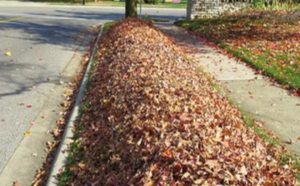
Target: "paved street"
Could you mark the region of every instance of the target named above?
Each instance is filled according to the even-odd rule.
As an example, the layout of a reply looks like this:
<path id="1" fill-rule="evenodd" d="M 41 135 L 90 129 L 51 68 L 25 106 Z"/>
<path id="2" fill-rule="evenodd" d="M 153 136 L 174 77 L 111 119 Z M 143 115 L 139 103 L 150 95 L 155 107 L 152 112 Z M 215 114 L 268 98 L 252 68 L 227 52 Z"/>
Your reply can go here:
<path id="1" fill-rule="evenodd" d="M 91 38 L 90 36 L 81 37 L 87 30 L 93 26 L 98 25 L 106 21 L 119 19 L 124 17 L 124 8 L 96 7 L 66 6 L 54 6 L 43 4 L 24 3 L 0 1 L 0 112 L 0 175 L 5 173 L 5 178 L 0 176 L 0 183 L 7 183 L 15 178 L 10 177 L 13 172 L 16 178 L 23 181 L 22 185 L 27 185 L 32 178 L 28 178 L 28 175 L 34 175 L 36 168 L 40 167 L 44 157 L 39 157 L 45 143 L 50 137 L 47 131 L 55 125 L 58 109 L 57 105 L 62 101 L 62 97 L 64 82 L 68 82 L 74 75 L 79 66 L 80 57 L 84 52 Z M 151 16 L 155 16 L 161 18 L 176 19 L 185 16 L 185 10 L 157 9 L 144 9 L 143 13 Z M 37 164 L 29 170 L 25 168 L 30 166 L 32 159 L 27 162 L 22 162 L 22 155 L 19 155 L 17 147 L 22 146 L 27 149 L 27 153 L 33 154 L 35 159 L 38 156 Z M 24 163 L 24 166 L 20 164 L 18 166 L 23 167 L 25 171 L 19 170 L 17 171 L 10 166 L 18 163 Z M 23 141 L 27 138 L 39 139 L 39 144 Z M 11 52 L 11 56 L 4 55 L 7 51 Z M 17 175 L 23 175 L 25 178 L 18 178 Z"/>

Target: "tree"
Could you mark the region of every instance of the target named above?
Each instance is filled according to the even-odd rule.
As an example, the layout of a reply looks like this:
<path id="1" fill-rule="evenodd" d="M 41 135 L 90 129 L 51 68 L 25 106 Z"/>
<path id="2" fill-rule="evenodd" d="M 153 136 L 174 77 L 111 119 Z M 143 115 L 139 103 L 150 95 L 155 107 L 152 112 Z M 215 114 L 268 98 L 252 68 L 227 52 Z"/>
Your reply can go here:
<path id="1" fill-rule="evenodd" d="M 126 0 L 125 11 L 125 17 L 137 17 L 137 0 Z"/>

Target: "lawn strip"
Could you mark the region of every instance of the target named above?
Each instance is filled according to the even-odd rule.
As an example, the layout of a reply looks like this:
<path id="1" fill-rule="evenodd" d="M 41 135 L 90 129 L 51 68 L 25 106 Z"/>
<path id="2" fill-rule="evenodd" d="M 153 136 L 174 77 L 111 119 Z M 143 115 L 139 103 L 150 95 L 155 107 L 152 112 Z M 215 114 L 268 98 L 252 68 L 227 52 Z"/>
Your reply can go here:
<path id="1" fill-rule="evenodd" d="M 83 158 L 70 168 L 71 174 L 70 180 L 67 184 L 79 185 L 83 184 L 108 185 L 122 185 L 126 184 L 139 185 L 193 184 L 198 185 L 205 184 L 209 185 L 222 184 L 228 185 L 250 184 L 255 185 L 263 181 L 262 184 L 293 185 L 295 181 L 292 172 L 289 167 L 281 167 L 279 161 L 271 152 L 272 148 L 244 125 L 240 112 L 230 104 L 227 98 L 217 93 L 209 78 L 200 72 L 196 63 L 187 60 L 181 47 L 152 26 L 149 22 L 145 22 L 135 19 L 126 19 L 114 25 L 101 41 L 98 53 L 98 61 L 92 76 L 92 86 L 88 91 L 85 98 L 86 105 L 79 122 L 83 126 L 79 139 L 80 148 L 83 148 Z"/>

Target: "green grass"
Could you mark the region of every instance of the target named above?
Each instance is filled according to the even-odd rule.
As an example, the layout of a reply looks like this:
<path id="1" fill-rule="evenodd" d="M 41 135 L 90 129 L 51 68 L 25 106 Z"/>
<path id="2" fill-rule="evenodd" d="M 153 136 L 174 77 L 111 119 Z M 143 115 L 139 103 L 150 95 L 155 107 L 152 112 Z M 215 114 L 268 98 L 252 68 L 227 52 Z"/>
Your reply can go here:
<path id="1" fill-rule="evenodd" d="M 298 4 L 292 3 L 278 3 L 271 6 L 267 6 L 261 5 L 255 6 L 254 4 L 255 8 L 255 9 L 260 10 L 285 10 L 292 11 L 299 10 L 300 8 L 300 6 Z"/>
<path id="2" fill-rule="evenodd" d="M 80 145 L 80 135 L 81 133 L 84 129 L 84 125 L 80 123 L 76 123 L 75 126 L 74 135 L 72 138 L 73 141 L 70 144 L 68 148 L 68 156 L 67 156 L 65 164 L 64 169 L 57 177 L 57 185 L 60 186 L 66 186 L 70 182 L 74 175 L 73 174 L 71 170 L 72 166 L 73 166 L 81 162 L 83 158 L 83 150 Z M 82 102 L 82 103 L 79 109 L 80 117 L 84 112 L 88 112 L 91 106 L 90 103 L 86 102 Z"/>
<path id="3" fill-rule="evenodd" d="M 91 108 L 91 104 L 88 102 L 83 102 L 80 107 L 79 110 L 80 114 L 81 113 L 85 112 Z"/>
<path id="4" fill-rule="evenodd" d="M 102 26 L 104 26 L 103 30 L 103 34 L 107 33 L 111 27 L 116 23 L 114 22 L 107 22 Z M 95 62 L 94 64 L 96 64 Z"/>
<path id="5" fill-rule="evenodd" d="M 80 146 L 78 139 L 79 133 L 78 129 L 75 129 L 78 131 L 75 134 L 74 138 L 73 136 L 73 142 L 70 144 L 68 153 L 69 153 L 65 163 L 65 165 L 64 169 L 61 174 L 58 175 L 57 178 L 58 183 L 56 184 L 59 186 L 63 186 L 67 185 L 74 175 L 72 174 L 71 170 L 70 170 L 72 166 L 80 162 L 83 158 L 83 150 Z"/>
<path id="6" fill-rule="evenodd" d="M 240 110 L 242 114 L 242 118 L 244 122 L 247 127 L 252 129 L 256 135 L 260 137 L 261 139 L 267 143 L 272 145 L 272 146 L 276 147 L 280 145 L 280 142 L 275 138 L 268 134 L 268 132 L 264 129 L 263 128 L 256 125 L 255 120 L 250 114 L 244 111 Z"/>
<path id="7" fill-rule="evenodd" d="M 71 170 L 72 166 L 76 165 L 82 161 L 84 152 L 80 145 L 80 135 L 81 133 L 84 129 L 84 125 L 81 123 L 76 123 L 75 126 L 74 135 L 72 138 L 73 141 L 70 144 L 68 148 L 68 156 L 67 156 L 65 164 L 64 169 L 57 177 L 57 181 L 58 181 L 57 185 L 60 186 L 66 186 L 70 182 L 74 175 L 73 174 Z M 88 112 L 91 106 L 89 102 L 83 102 L 80 107 L 79 109 L 80 117 L 84 112 Z"/>
<path id="8" fill-rule="evenodd" d="M 283 165 L 290 165 L 293 170 L 295 170 L 295 171 L 294 175 L 299 185 L 300 183 L 300 158 L 294 155 L 287 153 L 285 153 L 281 155 L 280 160 L 280 164 Z"/>

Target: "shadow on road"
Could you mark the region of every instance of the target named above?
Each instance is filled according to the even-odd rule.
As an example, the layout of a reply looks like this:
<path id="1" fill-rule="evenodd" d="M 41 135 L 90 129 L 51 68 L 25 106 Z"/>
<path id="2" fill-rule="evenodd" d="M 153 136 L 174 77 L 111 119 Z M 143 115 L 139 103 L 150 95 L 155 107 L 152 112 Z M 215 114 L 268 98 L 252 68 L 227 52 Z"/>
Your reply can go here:
<path id="1" fill-rule="evenodd" d="M 82 24 L 77 24 L 69 22 L 64 23 L 51 21 L 36 21 L 34 22 L 30 20 L 21 20 L 13 22 L 10 23 L 2 24 L 0 28 L 1 37 L 16 39 L 33 41 L 33 44 L 39 44 L 58 45 L 64 47 L 64 49 L 69 49 L 73 50 L 79 43 L 76 43 L 76 37 L 87 27 Z M 18 30 L 25 34 L 16 35 L 10 34 L 10 31 L 18 31 Z"/>
<path id="2" fill-rule="evenodd" d="M 41 65 L 33 65 L 29 63 L 27 64 L 13 63 L 9 61 L 2 61 L 0 64 L 0 87 L 5 86 L 5 89 L 0 90 L 0 99 L 6 96 L 18 95 L 27 91 L 30 91 L 39 85 L 46 83 L 51 84 L 59 84 L 60 80 L 58 76 L 54 76 L 47 72 L 47 68 L 45 66 Z M 42 91 L 40 94 L 44 94 Z"/>
<path id="3" fill-rule="evenodd" d="M 4 38 L 9 41 L 11 39 L 20 41 L 20 48 L 22 48 L 22 44 L 27 41 L 31 41 L 29 43 L 40 45 L 52 45 L 57 48 L 58 46 L 62 50 L 66 50 L 74 51 L 77 49 L 81 49 L 80 45 L 81 43 L 77 41 L 77 35 L 81 29 L 86 28 L 81 25 L 54 23 L 45 22 L 37 23 L 29 21 L 20 21 L 22 20 L 11 23 L 1 24 L 0 31 L 0 38 Z M 33 55 L 32 61 L 25 62 L 21 57 L 13 56 L 8 60 L 4 57 L 0 57 L 0 87 L 5 87 L 0 92 L 0 99 L 7 96 L 18 95 L 31 91 L 37 86 L 45 84 L 59 84 L 60 76 L 52 69 L 42 61 L 41 64 L 37 64 L 37 58 L 40 54 L 32 51 Z M 47 92 L 40 92 L 40 94 L 44 94 Z M 28 44 L 23 46 L 28 48 Z M 23 52 L 18 51 L 19 55 Z M 54 61 L 56 59 L 54 55 L 53 57 Z M 52 50 L 50 46 L 48 50 Z M 47 54 L 47 56 L 51 56 L 51 54 Z M 26 48 L 27 51 L 31 49 Z"/>
<path id="4" fill-rule="evenodd" d="M 72 10 L 56 10 L 49 13 L 28 13 L 20 19 L 12 22 L 2 23 L 0 27 L 0 38 L 4 38 L 9 41 L 11 40 L 18 40 L 18 42 L 27 42 L 33 45 L 49 45 L 64 51 L 70 51 L 83 50 L 82 43 L 82 39 L 91 33 L 90 29 L 92 25 L 99 25 L 106 21 L 122 19 L 125 15 L 122 13 L 117 13 L 110 10 L 102 10 L 99 12 L 96 10 L 91 10 L 88 12 L 83 12 L 87 10 L 76 11 Z M 5 92 L 0 92 L 0 97 L 9 96 L 31 90 L 32 87 L 45 83 L 59 83 L 59 77 L 54 78 L 50 81 L 45 79 L 50 75 L 48 71 L 47 67 L 37 65 L 34 63 L 29 64 L 5 62 L 1 61 L 0 66 L 0 83 L 5 86 L 8 85 L 13 87 L 5 90 Z M 157 15 L 148 15 L 154 18 L 173 19 L 179 18 L 179 16 L 165 15 L 159 15 L 159 13 L 153 13 Z M 17 77 L 23 77 L 26 79 L 18 79 L 12 75 L 17 72 L 23 73 L 20 71 L 16 71 L 16 69 L 20 69 L 25 70 L 23 75 Z M 27 78 L 28 73 L 25 73 L 28 68 L 35 68 L 35 73 L 30 73 L 30 77 Z"/>
<path id="5" fill-rule="evenodd" d="M 25 33 L 26 33 L 26 37 L 21 38 L 19 35 L 19 39 L 30 40 L 35 42 L 35 44 L 49 44 L 58 45 L 69 48 L 73 49 L 79 44 L 73 41 L 79 33 L 84 31 L 87 27 L 92 25 L 101 24 L 106 21 L 116 20 L 124 18 L 124 13 L 116 13 L 109 10 L 105 10 L 105 12 L 99 12 L 93 11 L 91 12 L 77 11 L 55 10 L 55 13 L 30 13 L 28 18 L 25 17 L 20 20 L 8 23 L 1 24 L 0 31 L 20 30 Z M 165 15 L 153 15 L 149 14 L 152 18 L 169 19 L 174 20 L 179 18 L 179 16 Z M 1 34 L 0 37 L 13 37 L 17 38 L 16 36 L 12 36 L 9 34 L 5 35 Z"/>

